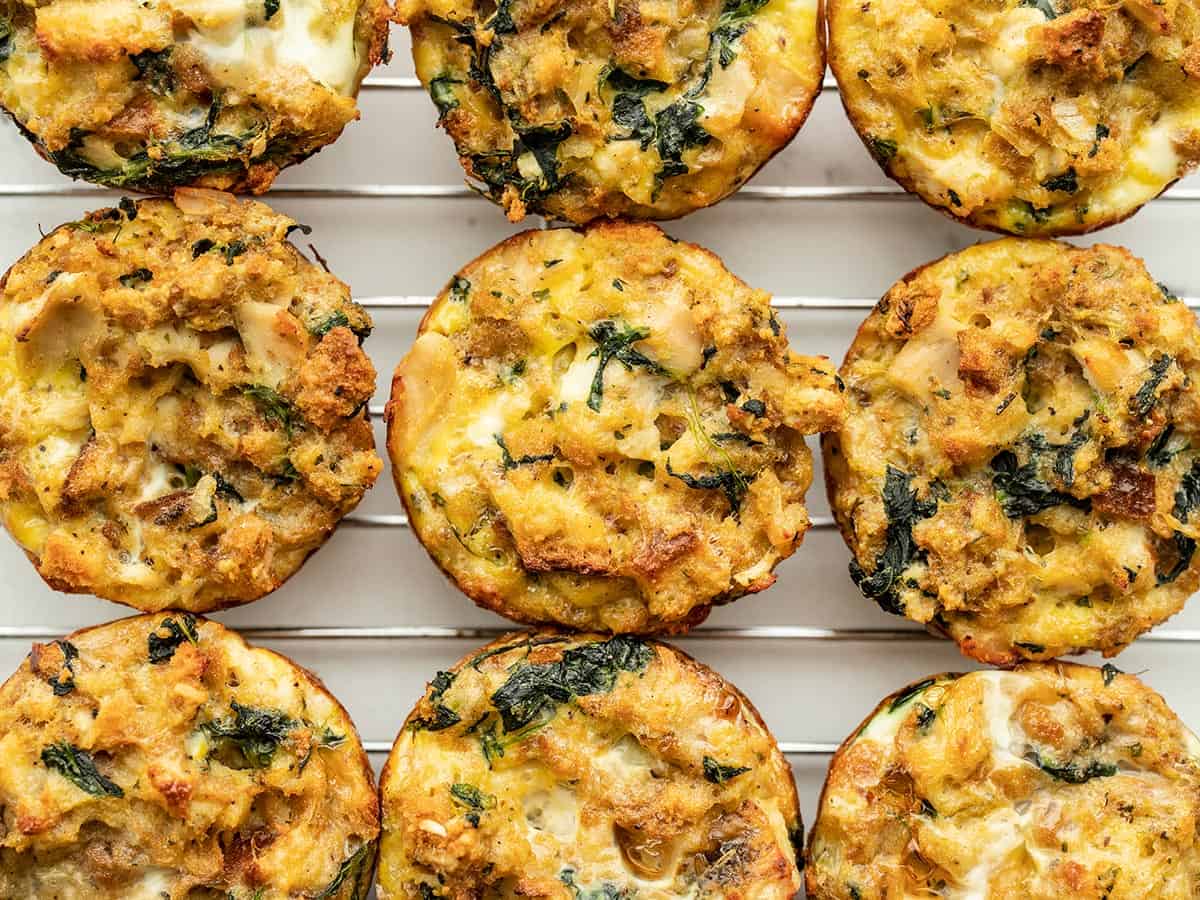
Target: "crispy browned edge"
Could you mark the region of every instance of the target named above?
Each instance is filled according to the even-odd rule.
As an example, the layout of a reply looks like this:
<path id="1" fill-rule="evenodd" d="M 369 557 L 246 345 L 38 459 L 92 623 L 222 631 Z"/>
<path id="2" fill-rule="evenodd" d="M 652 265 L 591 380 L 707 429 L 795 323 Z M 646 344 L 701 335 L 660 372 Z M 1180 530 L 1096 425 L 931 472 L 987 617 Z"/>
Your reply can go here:
<path id="1" fill-rule="evenodd" d="M 588 218 L 571 219 L 545 209 L 541 202 L 530 204 L 526 213 L 577 226 L 606 221 L 669 221 L 676 220 L 698 210 L 714 206 L 736 193 L 759 173 L 763 167 L 792 142 L 809 117 L 817 98 L 822 92 L 822 83 L 829 60 L 827 49 L 825 18 L 826 0 L 817 0 L 816 21 L 816 37 L 819 74 L 814 88 L 810 93 L 806 102 L 793 118 L 790 134 L 773 150 L 739 183 L 731 185 L 728 189 L 709 202 L 692 205 L 673 215 L 639 214 L 632 210 L 614 215 L 598 211 Z M 501 208 L 500 202 L 485 191 L 477 191 L 497 208 Z M 475 190 L 475 186 L 467 176 L 465 182 L 469 188 Z M 405 24 L 398 18 L 393 18 L 398 24 Z M 423 87 L 428 91 L 428 85 L 423 83 Z M 417 50 L 414 43 L 413 54 Z"/>
<path id="2" fill-rule="evenodd" d="M 369 41 L 365 67 L 357 77 L 350 97 L 357 99 L 363 81 L 375 66 L 389 57 L 388 41 L 392 10 L 386 0 L 359 0 L 375 6 L 373 23 L 369 23 Z M 268 192 L 276 178 L 285 169 L 301 163 L 338 140 L 344 131 L 344 127 L 333 138 L 304 155 L 292 159 L 284 166 L 260 165 L 241 173 L 231 185 L 220 189 L 233 194 L 259 196 Z M 202 178 L 185 183 L 141 182 L 108 189 L 152 196 L 168 196 L 177 188 L 197 185 Z M 42 160 L 58 169 L 41 139 L 18 120 L 14 112 L 0 104 L 0 109 L 7 115 L 18 131 L 31 145 Z M 89 181 L 77 175 L 72 175 L 72 181 Z M 361 111 L 356 104 L 356 119 L 361 118 Z"/>
<path id="3" fill-rule="evenodd" d="M 935 202 L 918 191 L 912 179 L 898 176 L 889 164 L 879 163 L 871 153 L 866 131 L 856 110 L 852 108 L 844 88 L 856 74 L 842 71 L 838 43 L 834 35 L 834 20 L 841 8 L 852 3 L 856 5 L 856 0 L 830 0 L 826 16 L 829 43 L 828 62 L 838 84 L 841 103 L 852 126 L 868 153 L 887 177 L 934 210 L 954 221 L 987 232 L 1010 236 L 1048 239 L 1084 235 L 1118 224 L 1128 219 L 1149 203 L 1158 198 L 1197 167 L 1193 164 L 1186 171 L 1164 185 L 1157 194 L 1138 205 L 1092 224 L 1024 232 L 1004 229 L 994 224 L 978 221 L 974 215 L 962 217 L 954 214 L 950 209 Z"/>
<path id="4" fill-rule="evenodd" d="M 985 246 L 1010 238 L 1026 242 L 1058 245 L 1060 250 L 1084 249 L 1047 237 L 1029 237 L 1006 235 L 1000 238 L 979 241 L 965 248 L 947 253 L 914 268 L 891 285 L 877 304 L 871 308 L 856 330 L 838 374 L 845 377 L 847 367 L 859 354 L 859 341 L 868 323 L 880 313 L 880 304 L 898 286 L 910 283 L 926 270 L 958 254 L 975 247 Z M 835 523 L 852 557 L 856 555 L 853 549 L 853 530 L 850 521 L 841 514 L 835 502 L 836 485 L 830 460 L 833 451 L 840 450 L 839 432 L 827 432 L 820 436 L 824 478 L 827 497 Z M 946 629 L 932 621 L 924 627 L 929 634 L 955 641 L 961 653 L 966 657 L 989 665 L 1008 666 L 1021 662 L 1047 662 L 1051 661 L 1022 656 L 1014 649 L 1007 655 L 988 655 L 982 652 L 973 639 L 955 640 Z M 1096 651 L 1110 657 L 1129 645 L 1126 643 L 1110 647 L 1090 648 L 1073 648 L 1072 653 L 1077 654 Z M 1092 246 L 1108 246 L 1143 264 L 1142 260 L 1126 248 L 1116 245 L 1098 245 Z"/>
<path id="5" fill-rule="evenodd" d="M 818 800 L 815 819 L 807 837 L 804 856 L 805 866 L 805 889 L 808 900 L 835 900 L 829 895 L 819 893 L 816 889 L 812 856 L 816 831 L 825 805 L 826 796 L 837 764 L 854 743 L 863 729 L 894 699 L 922 682 L 932 679 L 954 681 L 968 675 L 989 670 L 982 669 L 968 672 L 941 672 L 917 679 L 893 692 L 879 702 L 839 746 L 831 759 Z M 1098 670 L 1094 666 L 1057 659 L 1045 660 L 1025 660 L 1005 670 L 1022 673 L 1026 668 L 1041 667 L 1053 667 L 1062 670 Z M 1182 722 L 1161 696 L 1135 674 L 1124 673 L 1136 680 L 1141 687 L 1161 700 L 1165 708 L 1175 716 L 1184 732 L 1188 731 L 1187 725 Z"/>
<path id="6" fill-rule="evenodd" d="M 336 530 L 340 523 L 362 501 L 361 496 L 352 508 L 326 529 L 325 535 L 317 546 L 310 550 L 292 572 L 249 600 L 226 598 L 193 610 L 177 610 L 195 615 L 201 615 L 252 603 L 274 592 L 299 572 L 316 551 L 322 548 Z M 38 575 L 49 588 L 60 593 L 78 595 L 91 595 L 143 613 L 154 615 L 166 614 L 176 610 L 168 608 L 156 611 L 142 609 L 133 602 L 104 594 L 98 594 L 89 586 L 49 577 L 42 572 L 40 558 L 17 543 L 18 546 L 30 561 Z M 4 290 L 11 272 L 26 261 L 39 246 L 67 225 L 63 223 L 49 232 L 7 269 L 0 277 L 0 293 Z M 149 201 L 164 201 L 174 204 L 171 196 L 143 196 L 135 202 L 140 210 L 142 204 Z M 308 264 L 313 265 L 286 237 L 283 242 L 298 257 Z M 102 207 L 84 214 L 91 215 L 107 211 L 114 207 Z M 239 197 L 238 203 L 251 202 L 264 203 L 258 199 Z M 374 449 L 374 433 L 372 429 L 372 445 Z M 363 490 L 363 497 L 370 487 Z"/>
<path id="7" fill-rule="evenodd" d="M 523 625 L 570 627 L 569 623 L 531 617 L 510 608 L 498 595 L 469 591 L 442 563 L 425 542 L 414 524 L 413 510 L 401 484 L 401 467 L 397 462 L 397 454 L 393 447 L 394 425 L 403 403 L 404 387 L 398 364 L 391 383 L 390 397 L 385 408 L 386 435 L 385 444 L 390 461 L 394 484 L 410 523 L 410 530 L 445 577 L 478 606 Z M 672 238 L 652 221 L 602 218 L 569 229 L 583 236 L 599 230 L 616 233 L 644 231 L 650 229 L 688 252 L 706 255 L 747 290 L 756 290 L 726 267 L 722 259 L 714 252 L 697 244 Z M 758 591 L 744 591 L 737 593 L 731 591 L 709 603 L 695 606 L 684 619 L 669 622 L 655 621 L 645 629 L 626 633 L 645 635 L 683 635 L 703 622 L 716 606 L 728 604 Z M 456 277 L 482 262 L 493 254 L 543 233 L 545 229 L 527 229 L 504 240 L 479 255 L 458 270 Z M 423 334 L 432 315 L 441 305 L 449 301 L 449 282 L 437 296 L 420 321 L 414 340 Z M 798 550 L 811 526 L 811 522 L 798 536 L 792 551 Z"/>
<path id="8" fill-rule="evenodd" d="M 658 654 L 673 654 L 682 661 L 694 672 L 710 675 L 737 696 L 751 717 L 771 740 L 776 760 L 781 763 L 788 775 L 787 780 L 791 786 L 791 800 L 798 832 L 802 837 L 804 828 L 794 773 L 786 757 L 778 747 L 778 742 L 757 708 L 741 690 L 718 672 L 672 644 L 653 638 L 644 638 L 645 642 Z M 543 638 L 560 637 L 565 640 L 583 643 L 609 639 L 611 635 L 595 632 L 575 632 L 560 628 L 539 628 L 510 632 L 464 655 L 448 670 L 456 675 L 479 654 L 510 645 L 515 649 L 522 641 Z M 413 707 L 399 730 L 379 778 L 380 810 L 382 817 L 385 786 L 391 778 L 394 765 L 398 764 L 397 752 L 399 741 L 417 714 L 417 706 Z M 798 856 L 793 861 L 793 867 L 800 870 L 799 845 L 794 848 Z M 428 693 L 428 682 L 417 703 L 418 705 Z M 797 872 L 803 879 L 803 872 Z"/>
<path id="9" fill-rule="evenodd" d="M 382 824 L 381 801 L 368 755 L 364 747 L 356 724 L 343 704 L 327 687 L 318 675 L 281 653 L 270 648 L 252 644 L 239 632 L 213 619 L 193 613 L 187 613 L 197 619 L 198 624 L 212 624 L 219 633 L 230 635 L 242 644 L 246 649 L 267 654 L 280 660 L 302 676 L 314 690 L 326 696 L 343 715 L 352 733 L 348 735 L 354 742 L 360 767 L 374 801 L 376 830 L 373 838 L 374 848 L 371 863 L 369 883 L 373 883 L 377 863 Z M 99 631 L 113 626 L 131 624 L 142 619 L 151 626 L 163 617 L 183 614 L 187 611 L 169 609 L 154 613 L 144 613 L 90 626 L 73 631 L 60 639 L 69 642 L 92 631 Z M 1 690 L 23 674 L 33 675 L 28 654 L 19 667 L 0 686 Z"/>

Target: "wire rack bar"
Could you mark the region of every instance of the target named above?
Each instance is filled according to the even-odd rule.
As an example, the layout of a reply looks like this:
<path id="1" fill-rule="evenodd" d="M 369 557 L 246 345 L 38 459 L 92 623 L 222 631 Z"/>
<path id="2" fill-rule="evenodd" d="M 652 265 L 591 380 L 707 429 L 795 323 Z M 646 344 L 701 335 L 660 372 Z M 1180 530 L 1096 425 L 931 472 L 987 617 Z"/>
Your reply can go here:
<path id="1" fill-rule="evenodd" d="M 477 193 L 465 185 L 370 184 L 340 186 L 329 184 L 312 184 L 274 187 L 267 196 L 273 199 L 427 199 L 448 200 L 474 198 Z M 875 186 L 797 186 L 746 185 L 729 197 L 729 201 L 809 201 L 828 202 L 851 201 L 890 201 L 915 199 L 900 187 L 887 185 Z M 66 182 L 50 184 L 13 183 L 0 185 L 0 197 L 11 198 L 34 197 L 113 197 L 121 195 L 119 191 Z M 1167 190 L 1154 203 L 1193 202 L 1200 200 L 1200 189 L 1181 189 Z"/>
<path id="2" fill-rule="evenodd" d="M 418 77 L 412 76 L 369 76 L 362 84 L 362 90 L 374 91 L 411 90 L 425 90 Z M 820 88 L 824 92 L 835 92 L 839 90 L 836 80 L 832 75 L 827 73 Z"/>
<path id="3" fill-rule="evenodd" d="M 237 631 L 246 638 L 257 641 L 380 641 L 468 640 L 482 642 L 493 640 L 520 629 L 521 625 L 510 624 L 502 626 L 449 626 L 427 625 L 359 626 L 237 626 Z M 674 641 L 790 641 L 810 643 L 873 643 L 897 641 L 916 642 L 943 642 L 942 638 L 915 627 L 830 628 L 782 625 L 732 627 L 702 626 L 684 635 L 670 637 Z M 47 641 L 62 637 L 66 632 L 63 628 L 47 625 L 0 626 L 0 640 Z M 1200 629 L 1162 629 L 1141 635 L 1138 642 L 1170 644 L 1200 644 Z"/>
<path id="4" fill-rule="evenodd" d="M 836 752 L 839 745 L 834 743 L 808 742 L 779 742 L 778 745 L 782 753 L 787 756 L 829 756 Z M 368 754 L 386 755 L 391 752 L 392 742 L 388 741 L 363 741 L 364 748 Z"/>
<path id="5" fill-rule="evenodd" d="M 378 514 L 352 513 L 341 520 L 343 524 L 352 527 L 368 529 L 391 528 L 408 528 L 409 524 L 407 516 L 403 514 Z M 825 530 L 832 529 L 835 524 L 831 516 L 811 516 L 811 529 L 818 530 Z"/>

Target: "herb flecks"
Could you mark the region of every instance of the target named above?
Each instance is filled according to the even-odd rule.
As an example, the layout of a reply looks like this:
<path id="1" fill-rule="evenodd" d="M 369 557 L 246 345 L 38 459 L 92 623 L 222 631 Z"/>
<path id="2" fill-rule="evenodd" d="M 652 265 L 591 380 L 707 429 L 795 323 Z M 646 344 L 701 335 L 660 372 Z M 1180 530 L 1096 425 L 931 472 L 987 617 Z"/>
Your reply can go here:
<path id="1" fill-rule="evenodd" d="M 455 673 L 439 671 L 431 683 L 428 700 L 434 710 L 432 716 L 425 716 L 414 719 L 412 725 L 414 730 L 440 731 L 451 727 L 461 721 L 460 715 L 442 702 L 445 693 L 452 685 L 456 677 Z"/>
<path id="2" fill-rule="evenodd" d="M 467 810 L 464 816 L 471 825 L 477 828 L 481 821 L 482 813 L 495 807 L 497 802 L 495 797 L 482 791 L 476 786 L 465 783 L 453 783 L 449 790 L 454 802 Z"/>
<path id="3" fill-rule="evenodd" d="M 242 392 L 257 404 L 264 417 L 280 424 L 289 439 L 293 436 L 297 423 L 298 417 L 289 401 L 275 390 L 265 385 L 257 384 L 243 386 Z"/>

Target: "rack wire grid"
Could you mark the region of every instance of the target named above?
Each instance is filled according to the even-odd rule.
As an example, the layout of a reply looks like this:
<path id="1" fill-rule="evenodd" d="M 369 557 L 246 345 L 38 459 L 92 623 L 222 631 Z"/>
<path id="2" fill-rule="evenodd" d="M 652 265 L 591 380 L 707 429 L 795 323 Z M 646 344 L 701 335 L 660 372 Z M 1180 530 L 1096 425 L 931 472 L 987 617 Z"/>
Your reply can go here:
<path id="1" fill-rule="evenodd" d="M 310 239 L 373 315 L 376 329 L 366 346 L 378 370 L 378 390 L 371 411 L 382 456 L 382 411 L 393 368 L 409 346 L 430 297 L 465 263 L 515 231 L 496 207 L 467 191 L 449 139 L 435 128 L 435 110 L 412 73 L 406 31 L 394 29 L 394 62 L 370 75 L 360 96 L 362 116 L 333 147 L 286 173 L 265 200 L 315 229 Z M 827 78 L 810 119 L 795 141 L 732 199 L 664 226 L 671 235 L 707 246 L 748 283 L 772 291 L 794 349 L 840 360 L 865 312 L 895 280 L 919 264 L 989 237 L 946 219 L 885 180 L 846 122 L 832 79 Z M 433 673 L 513 625 L 476 608 L 445 581 L 408 530 L 387 470 L 359 508 L 294 578 L 271 596 L 215 617 L 317 672 L 350 711 L 378 770 L 401 723 Z M 953 647 L 880 610 L 859 595 L 847 576 L 847 552 L 828 515 L 819 460 L 808 502 L 815 525 L 772 589 L 716 610 L 707 623 L 676 642 L 736 683 L 758 706 L 794 766 L 806 823 L 811 824 L 830 753 L 885 694 L 928 673 L 974 667 Z M 36 156 L 12 127 L 0 129 L 0 262 L 16 261 L 38 238 L 38 229 L 79 218 L 84 210 L 112 203 L 117 194 L 66 180 Z M 18 667 L 30 643 L 128 614 L 128 610 L 93 598 L 57 595 L 44 586 L 14 542 L 0 541 L 0 673 Z M 1193 252 L 1200 179 L 1187 179 L 1128 221 L 1093 239 L 1127 246 L 1146 260 L 1153 275 L 1197 306 L 1200 288 Z M 1200 602 L 1121 653 L 1117 665 L 1140 674 L 1190 723 L 1200 726 L 1200 695 L 1193 688 L 1200 638 Z"/>

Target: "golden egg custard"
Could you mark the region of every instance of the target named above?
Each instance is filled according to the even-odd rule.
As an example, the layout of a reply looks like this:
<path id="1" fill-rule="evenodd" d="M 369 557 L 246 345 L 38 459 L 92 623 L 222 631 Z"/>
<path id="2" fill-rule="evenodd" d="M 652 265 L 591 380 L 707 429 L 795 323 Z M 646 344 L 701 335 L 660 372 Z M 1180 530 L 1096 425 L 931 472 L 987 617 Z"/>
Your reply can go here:
<path id="1" fill-rule="evenodd" d="M 954 639 L 966 655 L 995 664 L 1094 650 L 1114 655 L 1140 634 L 1178 611 L 1200 584 L 1200 559 L 1194 554 L 1200 533 L 1200 331 L 1192 313 L 1123 248 L 1099 245 L 1084 250 L 1051 241 L 1010 238 L 969 248 L 918 269 L 893 286 L 862 325 L 842 367 L 848 408 L 845 426 L 824 440 L 827 480 L 834 516 L 855 557 L 850 572 L 864 594 L 889 612 L 906 616 Z"/>
<path id="2" fill-rule="evenodd" d="M 598 217 L 674 218 L 717 202 L 737 189 L 794 136 L 809 113 L 825 70 L 821 0 L 571 0 L 398 0 L 397 18 L 411 27 L 416 70 L 438 109 L 440 123 L 452 138 L 471 185 L 501 205 L 514 222 L 530 212 L 580 223 Z"/>
<path id="3" fill-rule="evenodd" d="M 281 168 L 304 159 L 335 140 L 349 122 L 359 117 L 354 95 L 371 66 L 385 58 L 390 10 L 383 0 L 27 0 L 0 0 L 0 102 L 39 153 L 67 175 L 111 187 L 167 192 L 174 186 L 191 185 L 259 193 L 267 190 Z"/>
<path id="4" fill-rule="evenodd" d="M 672 647 L 627 635 L 609 637 L 542 631 L 508 635 L 437 675 L 398 737 L 381 778 L 383 817 L 379 878 L 380 900 L 547 898 L 551 900 L 673 900 L 677 898 L 745 898 L 790 900 L 801 885 L 795 857 L 803 834 L 791 769 L 750 701 L 716 673 Z"/>
<path id="5" fill-rule="evenodd" d="M 712 606 L 771 586 L 774 567 L 796 549 L 810 524 L 803 500 L 813 474 L 804 436 L 839 424 L 844 407 L 829 360 L 794 355 L 764 292 L 752 290 L 728 272 L 716 256 L 694 245 L 674 242 L 652 224 L 604 223 L 582 230 L 526 231 L 487 252 L 456 275 L 428 312 L 412 350 L 396 369 L 388 411 L 388 446 L 397 485 L 416 535 L 451 579 L 477 603 L 518 621 L 620 632 L 681 631 L 704 619 Z"/>
<path id="6" fill-rule="evenodd" d="M 274 652 L 249 646 L 240 636 L 216 623 L 183 612 L 131 618 L 88 629 L 47 644 L 36 644 L 26 662 L 0 689 L 0 896 L 33 900 L 278 900 L 285 898 L 366 899 L 372 879 L 379 828 L 379 804 L 367 758 L 349 716 L 315 676 Z"/>
<path id="7" fill-rule="evenodd" d="M 1017 234 L 1054 235 L 1082 233 L 1121 221 L 1195 167 L 1200 157 L 1200 8 L 1194 0 L 995 0 L 869 0 L 832 0 L 829 7 L 830 59 L 848 115 L 873 156 L 890 176 L 934 207 L 969 225 Z"/>
<path id="8" fill-rule="evenodd" d="M 212 191 L 183 189 L 171 200 L 128 201 L 57 228 L 11 268 L 0 283 L 0 518 L 50 587 L 69 592 L 88 592 L 148 611 L 170 608 L 204 611 L 257 599 L 282 583 L 329 537 L 341 517 L 355 507 L 381 468 L 365 406 L 374 389 L 374 369 L 359 345 L 372 326 L 346 285 L 303 257 L 286 236 L 301 226 L 263 205 Z"/>
<path id="9" fill-rule="evenodd" d="M 1103 669 L 1062 663 L 1026 663 L 1013 670 L 937 675 L 888 696 L 835 754 L 807 848 L 807 897 L 811 900 L 899 900 L 938 897 L 954 900 L 1144 900 L 1190 900 L 1200 894 L 1200 744 L 1158 695 L 1135 678 L 1107 665 Z"/>

